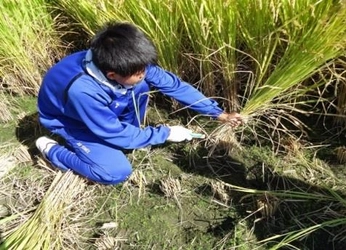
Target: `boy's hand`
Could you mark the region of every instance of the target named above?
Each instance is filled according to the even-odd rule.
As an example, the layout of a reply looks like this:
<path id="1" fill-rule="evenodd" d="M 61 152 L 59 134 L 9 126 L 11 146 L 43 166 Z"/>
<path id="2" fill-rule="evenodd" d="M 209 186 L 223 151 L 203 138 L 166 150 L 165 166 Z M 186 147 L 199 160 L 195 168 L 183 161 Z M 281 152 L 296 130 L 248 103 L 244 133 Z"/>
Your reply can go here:
<path id="1" fill-rule="evenodd" d="M 243 117 L 238 113 L 236 112 L 232 112 L 230 113 L 224 113 L 220 114 L 217 118 L 218 120 L 225 123 L 229 123 L 231 126 L 235 128 L 244 123 Z"/>
<path id="2" fill-rule="evenodd" d="M 170 130 L 170 134 L 167 139 L 168 141 L 177 142 L 181 142 L 187 140 L 189 141 L 192 140 L 192 134 L 193 134 L 191 130 L 187 129 L 182 126 L 169 126 Z"/>

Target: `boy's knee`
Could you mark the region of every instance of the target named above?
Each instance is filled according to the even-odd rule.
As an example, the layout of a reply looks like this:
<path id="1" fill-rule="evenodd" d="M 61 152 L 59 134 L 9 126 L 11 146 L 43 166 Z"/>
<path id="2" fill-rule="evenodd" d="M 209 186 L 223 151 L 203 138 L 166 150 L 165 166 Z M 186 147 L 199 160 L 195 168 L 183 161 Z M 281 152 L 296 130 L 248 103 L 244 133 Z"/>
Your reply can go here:
<path id="1" fill-rule="evenodd" d="M 129 164 L 129 166 L 118 168 L 112 169 L 112 171 L 105 171 L 107 170 L 102 171 L 98 170 L 96 174 L 94 171 L 94 181 L 104 184 L 113 185 L 121 183 L 127 180 L 130 176 L 132 172 L 132 168 Z"/>
<path id="2" fill-rule="evenodd" d="M 123 174 L 119 176 L 111 176 L 110 178 L 103 180 L 105 181 L 104 184 L 114 185 L 119 184 L 126 181 L 130 176 L 132 172 L 133 171 L 128 172 L 127 174 Z"/>

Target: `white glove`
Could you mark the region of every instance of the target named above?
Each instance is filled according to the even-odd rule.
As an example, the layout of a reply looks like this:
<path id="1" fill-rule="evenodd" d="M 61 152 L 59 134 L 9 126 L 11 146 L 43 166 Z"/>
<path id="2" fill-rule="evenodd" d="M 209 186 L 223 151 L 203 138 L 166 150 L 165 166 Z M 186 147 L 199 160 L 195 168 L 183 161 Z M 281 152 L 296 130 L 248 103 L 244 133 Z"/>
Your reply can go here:
<path id="1" fill-rule="evenodd" d="M 192 140 L 192 131 L 183 127 L 184 126 L 170 126 L 170 134 L 167 139 L 168 141 L 177 142 L 181 142 L 185 140 L 189 140 L 188 141 Z"/>

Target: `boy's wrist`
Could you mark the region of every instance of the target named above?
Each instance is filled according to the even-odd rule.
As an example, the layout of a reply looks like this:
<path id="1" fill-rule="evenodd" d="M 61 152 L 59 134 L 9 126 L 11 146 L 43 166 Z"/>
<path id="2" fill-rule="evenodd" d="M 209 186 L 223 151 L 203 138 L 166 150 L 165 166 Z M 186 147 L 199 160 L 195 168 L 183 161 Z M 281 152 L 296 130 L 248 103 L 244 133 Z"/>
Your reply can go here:
<path id="1" fill-rule="evenodd" d="M 238 113 L 233 111 L 233 112 L 228 113 L 224 112 L 220 114 L 217 118 L 220 121 L 225 123 L 229 123 L 232 125 L 230 126 L 236 127 L 242 124 L 243 122 L 243 117 Z"/>

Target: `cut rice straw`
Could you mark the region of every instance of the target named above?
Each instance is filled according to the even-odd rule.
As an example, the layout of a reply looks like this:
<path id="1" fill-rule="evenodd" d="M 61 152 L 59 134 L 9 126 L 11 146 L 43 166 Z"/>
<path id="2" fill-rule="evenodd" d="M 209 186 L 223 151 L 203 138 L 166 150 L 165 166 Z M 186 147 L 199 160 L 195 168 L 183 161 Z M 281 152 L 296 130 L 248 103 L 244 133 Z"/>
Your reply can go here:
<path id="1" fill-rule="evenodd" d="M 84 190 L 85 186 L 84 180 L 69 171 L 65 173 L 58 172 L 42 201 L 33 215 L 15 231 L 5 238 L 3 242 L 0 246 L 0 250 L 26 250 L 61 249 L 63 245 L 62 232 L 62 222 L 67 213 L 72 207 L 74 198 Z"/>
<path id="2" fill-rule="evenodd" d="M 235 135 L 235 132 L 233 127 L 232 127 L 228 124 L 222 124 L 217 127 L 208 137 L 207 144 L 210 145 L 209 156 L 211 156 L 214 154 L 215 150 L 223 150 L 227 149 L 229 154 L 231 153 L 232 149 L 237 148 L 237 149 L 241 149 L 242 148 Z"/>

